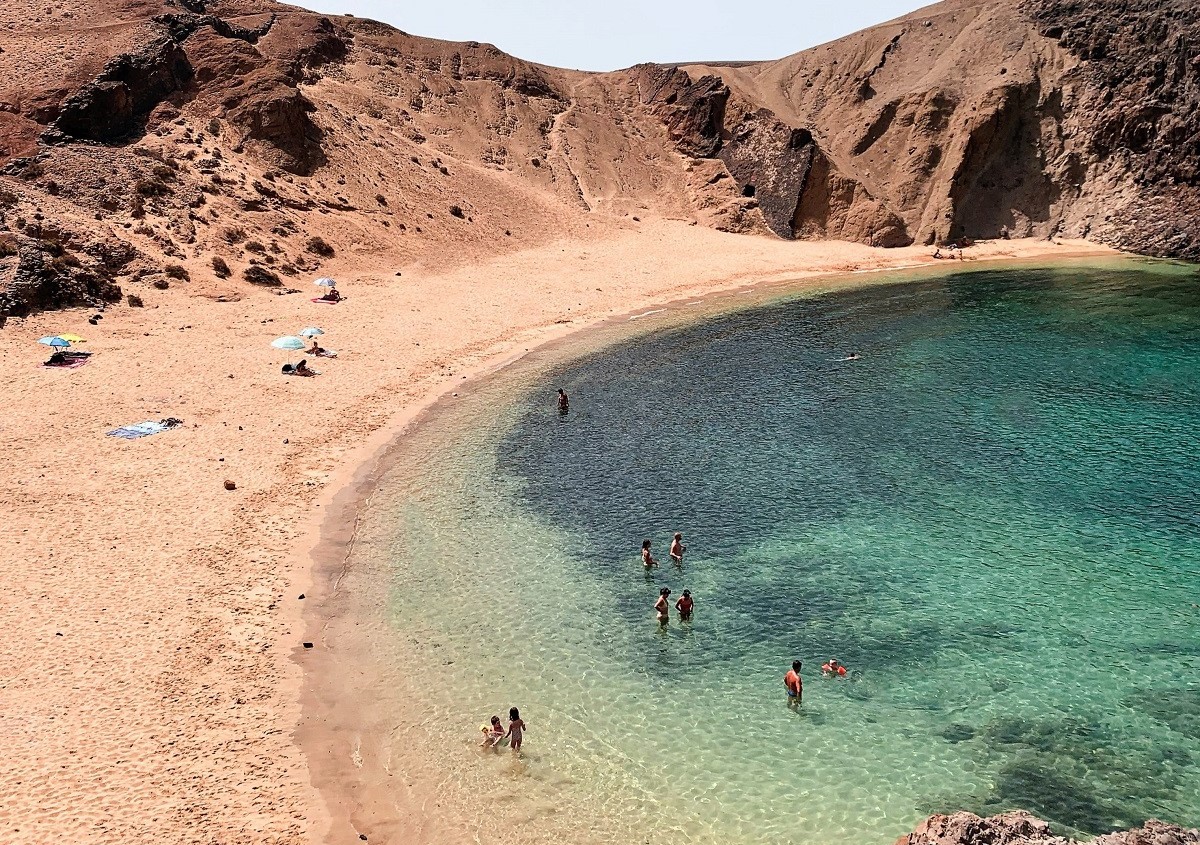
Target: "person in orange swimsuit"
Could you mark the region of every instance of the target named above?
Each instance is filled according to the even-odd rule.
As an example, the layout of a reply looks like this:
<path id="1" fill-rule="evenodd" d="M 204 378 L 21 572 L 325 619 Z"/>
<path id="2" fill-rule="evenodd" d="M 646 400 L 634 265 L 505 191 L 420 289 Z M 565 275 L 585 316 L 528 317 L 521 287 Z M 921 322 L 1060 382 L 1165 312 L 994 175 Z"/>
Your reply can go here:
<path id="1" fill-rule="evenodd" d="M 677 610 L 681 621 L 690 621 L 692 614 L 694 603 L 689 590 L 685 589 L 680 597 L 674 605 Z"/>
<path id="2" fill-rule="evenodd" d="M 824 676 L 831 677 L 842 677 L 846 676 L 847 672 L 846 668 L 835 659 L 830 658 L 828 662 L 822 665 L 821 671 Z"/>
<path id="3" fill-rule="evenodd" d="M 801 661 L 793 661 L 791 670 L 786 673 L 784 679 L 785 688 L 787 692 L 789 706 L 795 706 L 800 704 L 802 700 L 802 679 L 800 675 L 802 667 Z"/>

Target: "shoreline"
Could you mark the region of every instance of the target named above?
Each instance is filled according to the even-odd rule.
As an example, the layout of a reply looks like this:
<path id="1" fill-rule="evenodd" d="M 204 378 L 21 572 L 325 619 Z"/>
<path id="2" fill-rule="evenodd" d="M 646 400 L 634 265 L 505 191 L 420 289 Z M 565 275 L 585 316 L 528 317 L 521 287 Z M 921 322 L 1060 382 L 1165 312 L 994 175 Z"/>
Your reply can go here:
<path id="1" fill-rule="evenodd" d="M 1122 258 L 1128 255 L 1089 244 L 1065 248 L 1048 245 L 1046 250 L 1018 255 L 977 258 L 961 263 L 931 260 L 846 270 L 786 271 L 749 281 L 739 277 L 674 289 L 664 298 L 649 297 L 634 307 L 573 322 L 532 328 L 535 338 L 519 351 L 507 347 L 461 371 L 462 381 L 436 384 L 420 399 L 408 404 L 374 432 L 358 452 L 344 460 L 339 474 L 331 479 L 319 505 L 325 509 L 321 517 L 314 516 L 297 553 L 306 548 L 310 564 L 307 585 L 309 598 L 326 599 L 337 592 L 354 547 L 359 519 L 384 476 L 396 465 L 406 431 L 437 418 L 439 407 L 463 392 L 474 392 L 531 356 L 553 355 L 565 346 L 651 316 L 666 315 L 671 327 L 754 306 L 774 295 L 818 295 L 837 290 L 903 282 L 892 278 L 878 283 L 868 277 L 881 274 L 911 274 L 914 280 L 959 272 L 978 272 L 1027 264 L 1041 266 L 1091 258 Z M 377 830 L 359 830 L 353 818 L 370 813 L 344 789 L 331 796 L 328 784 L 347 785 L 344 779 L 326 774 L 326 787 L 319 787 L 329 828 L 319 841 L 335 841 L 365 833 L 374 841 Z M 315 601 L 304 608 L 306 639 L 321 648 L 321 635 L 339 616 L 325 613 Z M 304 750 L 315 782 L 312 748 L 328 752 L 335 743 L 317 724 L 297 731 L 297 742 Z M 306 716 L 330 693 L 321 676 L 307 670 L 301 695 Z M 630 336 L 627 332 L 588 346 L 577 354 L 594 352 Z M 326 772 L 346 769 L 349 757 L 341 763 L 321 761 Z M 429 837 L 422 819 L 420 841 L 439 841 L 437 834 Z M 738 297 L 758 295 L 758 302 L 746 303 Z M 303 649 L 293 648 L 294 659 L 304 659 Z M 687 309 L 704 304 L 700 313 Z M 364 803 L 381 804 L 377 797 Z"/>
<path id="2" fill-rule="evenodd" d="M 293 739 L 302 718 L 309 599 L 322 573 L 310 555 L 337 500 L 357 501 L 365 467 L 424 410 L 465 382 L 579 330 L 657 308 L 745 288 L 880 270 L 942 266 L 919 247 L 885 251 L 846 243 L 790 242 L 722 233 L 678 222 L 648 221 L 637 229 L 566 240 L 476 263 L 427 268 L 401 265 L 389 254 L 348 255 L 328 267 L 350 300 L 337 308 L 318 309 L 306 297 L 200 281 L 144 292 L 145 308 L 110 307 L 97 326 L 79 309 L 9 320 L 0 354 L 14 398 L 0 427 L 9 438 L 0 484 L 11 511 L 3 533 L 10 600 L 0 613 L 5 628 L 6 760 L 0 775 L 10 799 L 0 813 L 0 839 L 34 844 L 65 835 L 79 842 L 136 841 L 162 835 L 180 843 L 225 840 L 285 843 L 326 841 L 338 803 L 312 786 L 311 761 Z M 317 379 L 284 380 L 270 339 L 316 323 L 339 354 Z M 1005 241 L 969 249 L 990 264 L 1123 255 L 1095 244 Z M 40 336 L 70 331 L 88 337 L 89 366 L 66 373 L 41 369 Z M 180 428 L 133 442 L 103 436 L 108 429 L 169 415 L 185 420 Z M 944 267 L 947 271 L 985 268 L 979 260 Z"/>

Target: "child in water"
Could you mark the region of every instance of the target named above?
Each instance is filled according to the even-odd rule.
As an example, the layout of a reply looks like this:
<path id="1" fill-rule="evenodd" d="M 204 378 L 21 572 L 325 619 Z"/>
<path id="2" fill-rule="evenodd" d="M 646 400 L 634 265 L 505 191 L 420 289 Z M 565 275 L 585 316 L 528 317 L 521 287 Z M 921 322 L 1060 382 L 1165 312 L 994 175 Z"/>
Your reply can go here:
<path id="1" fill-rule="evenodd" d="M 682 534 L 679 532 L 675 532 L 670 548 L 669 555 L 677 565 L 681 565 L 683 561 L 683 556 L 686 548 L 682 543 Z"/>
<path id="2" fill-rule="evenodd" d="M 658 561 L 652 557 L 650 550 L 651 546 L 651 541 L 647 539 L 643 541 L 641 552 L 642 561 L 645 568 L 648 569 L 658 566 Z"/>
<path id="3" fill-rule="evenodd" d="M 693 601 L 689 589 L 684 589 L 680 598 L 674 603 L 677 610 L 681 621 L 691 621 L 693 606 Z"/>
<path id="4" fill-rule="evenodd" d="M 510 739 L 510 743 L 514 753 L 520 753 L 523 739 L 523 732 L 526 728 L 526 725 L 520 717 L 518 708 L 512 707 L 509 712 L 509 716 L 510 724 L 506 736 Z"/>
<path id="5" fill-rule="evenodd" d="M 505 732 L 499 716 L 493 715 L 490 720 L 490 724 L 481 727 L 484 737 L 482 744 L 484 747 L 496 748 L 505 736 Z"/>

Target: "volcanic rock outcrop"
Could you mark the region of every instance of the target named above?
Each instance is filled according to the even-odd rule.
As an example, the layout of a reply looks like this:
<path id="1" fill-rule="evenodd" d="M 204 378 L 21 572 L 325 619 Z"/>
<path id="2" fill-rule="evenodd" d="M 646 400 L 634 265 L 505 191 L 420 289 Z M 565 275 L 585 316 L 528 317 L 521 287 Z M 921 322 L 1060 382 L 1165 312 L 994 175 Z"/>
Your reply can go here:
<path id="1" fill-rule="evenodd" d="M 1016 811 L 985 818 L 967 812 L 930 816 L 911 833 L 897 839 L 894 845 L 1077 845 L 1076 840 L 1054 835 L 1047 823 L 1024 812 Z M 1151 819 L 1138 829 L 1106 834 L 1090 840 L 1091 845 L 1195 845 L 1200 842 L 1200 830 L 1188 829 Z"/>
<path id="2" fill-rule="evenodd" d="M 18 7 L 0 50 L 0 230 L 26 244 L 26 228 L 49 221 L 73 243 L 122 242 L 135 258 L 94 278 L 82 261 L 30 285 L 31 263 L 14 250 L 0 257 L 0 311 L 8 313 L 111 298 L 110 285 L 136 288 L 166 260 L 192 262 L 197 281 L 220 259 L 236 280 L 256 266 L 283 278 L 311 271 L 328 258 L 304 250 L 304 236 L 317 232 L 339 241 L 338 260 L 352 260 L 356 250 L 391 253 L 398 263 L 447 248 L 462 256 L 488 255 L 560 238 L 566 226 L 650 216 L 679 218 L 733 232 L 805 239 L 837 238 L 886 247 L 994 237 L 1083 237 L 1153 255 L 1200 258 L 1200 7 L 1186 0 L 953 0 L 774 62 L 638 67 L 597 75 L 534 65 L 484 44 L 424 40 L 375 21 L 315 14 L 267 0 L 85 0 L 57 11 Z"/>

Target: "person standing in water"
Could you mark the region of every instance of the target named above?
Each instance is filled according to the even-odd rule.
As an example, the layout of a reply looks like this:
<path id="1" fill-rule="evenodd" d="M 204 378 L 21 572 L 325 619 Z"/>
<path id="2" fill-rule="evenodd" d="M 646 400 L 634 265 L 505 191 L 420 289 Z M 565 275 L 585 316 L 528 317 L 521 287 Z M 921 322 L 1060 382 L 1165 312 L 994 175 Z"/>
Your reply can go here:
<path id="1" fill-rule="evenodd" d="M 791 670 L 786 673 L 784 679 L 785 688 L 787 693 L 789 706 L 798 706 L 802 701 L 802 690 L 803 684 L 800 674 L 802 666 L 801 661 L 793 661 Z"/>
<path id="2" fill-rule="evenodd" d="M 563 388 L 558 388 L 557 404 L 557 408 L 560 415 L 566 415 L 569 410 L 569 399 Z"/>
<path id="3" fill-rule="evenodd" d="M 666 587 L 661 588 L 659 597 L 654 606 L 660 626 L 665 626 L 669 620 L 669 604 L 668 600 L 671 590 Z"/>
<path id="4" fill-rule="evenodd" d="M 689 590 L 684 588 L 681 596 L 674 605 L 679 613 L 680 621 L 690 621 L 692 614 L 694 603 Z"/>
<path id="5" fill-rule="evenodd" d="M 641 555 L 643 564 L 646 569 L 658 566 L 658 561 L 652 557 L 650 550 L 651 548 L 651 540 L 645 539 L 642 544 Z"/>
<path id="6" fill-rule="evenodd" d="M 526 728 L 526 725 L 520 717 L 518 708 L 512 707 L 509 712 L 509 717 L 510 723 L 506 737 L 510 739 L 510 744 L 514 753 L 520 753 L 523 740 L 523 732 Z"/>
<path id="7" fill-rule="evenodd" d="M 684 553 L 687 547 L 682 544 L 682 534 L 679 532 L 675 532 L 669 551 L 669 555 L 677 565 L 682 565 Z"/>

